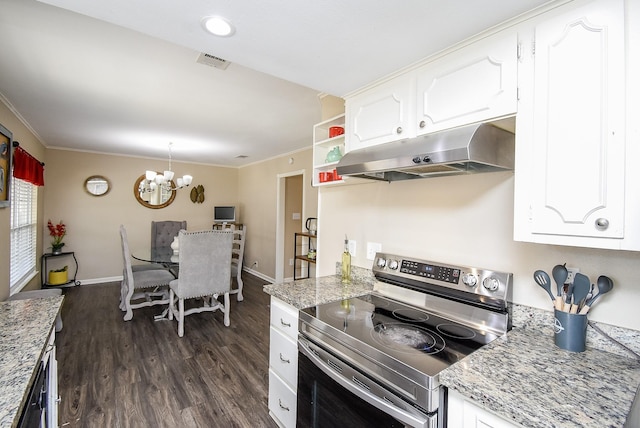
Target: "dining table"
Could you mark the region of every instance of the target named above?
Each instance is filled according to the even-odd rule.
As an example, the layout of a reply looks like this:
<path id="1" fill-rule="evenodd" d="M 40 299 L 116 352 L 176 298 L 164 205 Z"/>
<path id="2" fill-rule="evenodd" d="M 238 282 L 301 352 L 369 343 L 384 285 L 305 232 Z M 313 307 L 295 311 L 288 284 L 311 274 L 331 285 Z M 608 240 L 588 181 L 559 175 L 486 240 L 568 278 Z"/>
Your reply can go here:
<path id="1" fill-rule="evenodd" d="M 132 253 L 132 258 L 139 261 L 152 264 L 157 264 L 170 271 L 177 279 L 178 275 L 179 261 L 179 256 L 170 246 L 165 246 L 163 247 L 149 247 L 145 249 L 142 248 Z"/>

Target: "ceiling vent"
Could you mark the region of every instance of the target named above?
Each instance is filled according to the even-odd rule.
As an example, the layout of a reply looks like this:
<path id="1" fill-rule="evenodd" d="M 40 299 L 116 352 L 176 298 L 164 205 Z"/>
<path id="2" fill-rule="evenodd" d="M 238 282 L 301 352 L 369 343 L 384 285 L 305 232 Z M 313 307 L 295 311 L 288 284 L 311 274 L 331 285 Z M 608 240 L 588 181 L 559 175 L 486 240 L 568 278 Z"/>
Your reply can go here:
<path id="1" fill-rule="evenodd" d="M 207 53 L 200 53 L 196 62 L 202 64 L 214 67 L 220 69 L 225 70 L 229 66 L 230 62 L 226 60 Z"/>

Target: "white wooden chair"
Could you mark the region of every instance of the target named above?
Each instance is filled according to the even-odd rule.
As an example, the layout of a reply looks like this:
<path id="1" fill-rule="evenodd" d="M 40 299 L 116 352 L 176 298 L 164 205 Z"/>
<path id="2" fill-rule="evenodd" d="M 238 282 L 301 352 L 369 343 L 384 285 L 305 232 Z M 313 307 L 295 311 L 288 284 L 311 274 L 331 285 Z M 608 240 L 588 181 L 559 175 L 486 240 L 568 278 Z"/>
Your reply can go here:
<path id="1" fill-rule="evenodd" d="M 226 327 L 230 325 L 229 313 L 230 309 L 229 294 L 231 290 L 231 263 L 233 232 L 229 230 L 210 230 L 194 232 L 187 232 L 183 230 L 179 232 L 179 259 L 180 269 L 178 279 L 171 281 L 170 286 L 170 296 L 169 317 L 171 321 L 175 315 L 178 322 L 178 335 L 183 338 L 184 332 L 184 320 L 185 316 L 195 313 L 220 310 L 224 313 L 224 323 Z M 185 299 L 203 298 L 203 306 L 196 306 L 185 311 Z M 224 295 L 224 304 L 217 300 L 220 294 Z M 177 310 L 175 304 L 177 300 L 178 306 Z"/>
<path id="2" fill-rule="evenodd" d="M 124 266 L 123 273 L 123 280 L 121 284 L 121 290 L 120 309 L 126 312 L 124 316 L 125 321 L 133 319 L 133 309 L 144 307 L 169 304 L 169 293 L 167 289 L 171 281 L 176 278 L 167 270 L 163 269 L 147 270 L 132 272 L 131 258 L 126 231 L 122 224 L 120 230 Z"/>
<path id="3" fill-rule="evenodd" d="M 243 282 L 241 276 L 242 272 L 244 251 L 247 227 L 241 224 L 232 229 L 233 233 L 233 243 L 231 265 L 231 279 L 236 278 L 237 288 L 231 290 L 230 294 L 237 294 L 237 301 L 243 301 L 243 296 L 242 292 L 243 288 Z"/>

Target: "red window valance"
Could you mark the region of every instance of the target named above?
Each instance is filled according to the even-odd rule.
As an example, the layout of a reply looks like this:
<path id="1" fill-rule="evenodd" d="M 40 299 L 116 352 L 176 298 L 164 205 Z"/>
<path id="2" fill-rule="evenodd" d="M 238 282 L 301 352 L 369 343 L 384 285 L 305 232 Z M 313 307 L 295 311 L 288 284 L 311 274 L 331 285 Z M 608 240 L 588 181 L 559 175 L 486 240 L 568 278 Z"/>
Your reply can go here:
<path id="1" fill-rule="evenodd" d="M 44 186 L 44 168 L 43 164 L 19 146 L 14 148 L 13 159 L 13 177 L 21 179 L 31 183 L 37 186 Z"/>

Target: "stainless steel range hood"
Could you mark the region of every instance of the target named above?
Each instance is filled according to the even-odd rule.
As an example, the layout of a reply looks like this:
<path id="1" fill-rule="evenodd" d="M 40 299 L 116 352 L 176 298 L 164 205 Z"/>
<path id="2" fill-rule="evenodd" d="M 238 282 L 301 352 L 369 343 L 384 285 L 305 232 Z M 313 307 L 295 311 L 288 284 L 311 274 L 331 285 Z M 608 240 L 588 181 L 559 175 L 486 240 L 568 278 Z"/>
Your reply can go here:
<path id="1" fill-rule="evenodd" d="M 352 151 L 344 155 L 337 166 L 337 174 L 347 177 L 358 177 L 376 180 L 390 181 L 506 170 L 512 170 L 514 165 L 515 135 L 490 123 L 471 125 L 409 139 L 387 143 L 368 148 Z"/>

